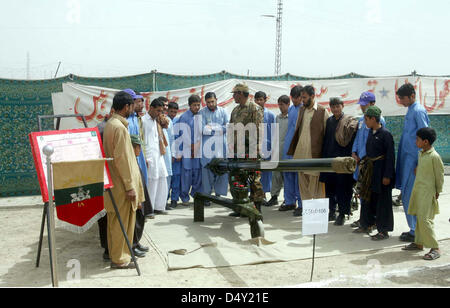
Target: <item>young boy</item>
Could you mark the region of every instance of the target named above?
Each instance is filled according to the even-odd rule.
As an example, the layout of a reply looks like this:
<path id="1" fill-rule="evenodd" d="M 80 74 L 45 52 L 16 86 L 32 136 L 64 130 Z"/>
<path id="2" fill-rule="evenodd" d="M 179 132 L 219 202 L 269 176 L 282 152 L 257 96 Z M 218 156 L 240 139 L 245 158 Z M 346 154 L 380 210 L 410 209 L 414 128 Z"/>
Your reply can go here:
<path id="1" fill-rule="evenodd" d="M 278 98 L 278 103 L 280 114 L 276 116 L 275 123 L 279 124 L 278 125 L 278 136 L 277 134 L 279 148 L 278 149 L 278 160 L 282 160 L 282 153 L 284 145 L 285 137 L 287 132 L 288 126 L 288 114 L 290 103 L 290 99 L 288 95 L 283 95 Z M 272 174 L 271 199 L 263 205 L 267 206 L 273 206 L 278 204 L 278 197 L 283 186 L 283 176 L 282 172 L 274 171 L 273 170 Z M 273 151 L 277 151 L 274 148 Z"/>
<path id="2" fill-rule="evenodd" d="M 325 184 L 326 197 L 329 198 L 329 221 L 335 221 L 335 225 L 340 226 L 344 225 L 345 219 L 345 215 L 350 215 L 350 207 L 353 191 L 353 185 L 354 183 L 352 174 L 321 173 L 319 180 Z M 351 138 L 345 146 L 339 143 L 336 136 L 337 130 L 339 125 L 343 125 L 344 120 L 344 102 L 339 98 L 330 98 L 329 106 L 333 115 L 327 119 L 322 151 L 322 157 L 327 158 L 344 157 L 351 156 L 354 136 Z M 337 204 L 339 209 L 339 216 L 336 218 L 336 210 Z"/>
<path id="3" fill-rule="evenodd" d="M 360 162 L 360 176 L 358 179 L 362 186 L 360 194 L 365 201 L 367 205 L 361 208 L 361 227 L 353 232 L 358 233 L 367 232 L 368 228 L 375 223 L 378 231 L 377 235 L 370 237 L 375 241 L 387 239 L 389 238 L 388 232 L 393 231 L 394 224 L 392 204 L 392 190 L 395 183 L 395 162 L 394 141 L 390 132 L 380 124 L 381 110 L 375 106 L 370 106 L 365 113 L 365 123 L 370 130 L 366 146 L 366 157 Z"/>
<path id="4" fill-rule="evenodd" d="M 403 248 L 403 250 L 414 251 L 421 251 L 425 247 L 432 249 L 423 257 L 426 260 L 435 260 L 439 258 L 441 254 L 438 243 L 435 236 L 433 220 L 436 214 L 439 214 L 439 206 L 437 201 L 442 190 L 444 179 L 444 167 L 441 158 L 432 145 L 436 139 L 436 133 L 434 129 L 430 128 L 420 128 L 416 134 L 416 144 L 418 148 L 423 149 L 419 152 L 418 165 L 416 171 L 416 176 L 409 204 L 408 214 L 416 216 L 417 222 L 414 242 Z"/>
<path id="5" fill-rule="evenodd" d="M 255 103 L 259 105 L 264 111 L 263 122 L 266 125 L 264 131 L 263 152 L 265 151 L 271 154 L 271 148 L 272 124 L 275 123 L 275 117 L 274 113 L 269 110 L 265 107 L 265 103 L 267 102 L 268 98 L 265 92 L 261 91 L 256 92 L 254 97 Z M 271 191 L 272 177 L 272 171 L 262 171 L 261 174 L 261 183 L 263 188 L 264 194 Z M 274 204 L 275 200 L 275 196 L 272 196 L 269 202 Z M 263 204 L 268 203 L 264 199 Z M 271 157 L 265 157 L 265 159 L 269 159 Z"/>

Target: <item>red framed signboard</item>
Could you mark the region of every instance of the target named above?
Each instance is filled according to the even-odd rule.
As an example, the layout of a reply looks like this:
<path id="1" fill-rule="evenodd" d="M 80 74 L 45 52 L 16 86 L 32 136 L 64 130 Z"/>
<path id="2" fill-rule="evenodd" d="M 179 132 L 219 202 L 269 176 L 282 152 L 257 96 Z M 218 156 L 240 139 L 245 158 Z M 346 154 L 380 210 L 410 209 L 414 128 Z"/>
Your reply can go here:
<path id="1" fill-rule="evenodd" d="M 43 202 L 48 202 L 47 177 L 46 157 L 42 151 L 43 147 L 48 144 L 52 145 L 54 149 L 54 153 L 51 157 L 51 162 L 84 160 L 105 158 L 104 150 L 102 144 L 100 134 L 97 127 L 93 128 L 86 128 L 66 130 L 35 132 L 30 133 L 29 136 L 33 157 L 39 181 Z M 105 160 L 104 188 L 107 189 L 113 187 L 108 165 Z"/>

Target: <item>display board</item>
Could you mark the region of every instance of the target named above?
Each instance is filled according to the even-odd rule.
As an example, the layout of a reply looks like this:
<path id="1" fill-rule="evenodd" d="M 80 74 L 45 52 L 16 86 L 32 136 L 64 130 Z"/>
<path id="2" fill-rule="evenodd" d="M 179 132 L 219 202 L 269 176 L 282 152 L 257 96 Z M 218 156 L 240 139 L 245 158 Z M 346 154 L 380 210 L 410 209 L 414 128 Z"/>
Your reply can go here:
<path id="1" fill-rule="evenodd" d="M 30 133 L 29 136 L 34 162 L 38 177 L 43 203 L 48 202 L 47 177 L 46 157 L 43 153 L 43 146 L 50 145 L 54 148 L 54 152 L 51 158 L 51 162 L 88 160 L 93 159 L 105 158 L 104 152 L 99 131 L 95 126 L 94 128 L 86 128 L 66 130 L 35 132 Z M 104 183 L 104 189 L 111 188 L 113 185 L 109 171 L 108 165 L 105 160 Z"/>

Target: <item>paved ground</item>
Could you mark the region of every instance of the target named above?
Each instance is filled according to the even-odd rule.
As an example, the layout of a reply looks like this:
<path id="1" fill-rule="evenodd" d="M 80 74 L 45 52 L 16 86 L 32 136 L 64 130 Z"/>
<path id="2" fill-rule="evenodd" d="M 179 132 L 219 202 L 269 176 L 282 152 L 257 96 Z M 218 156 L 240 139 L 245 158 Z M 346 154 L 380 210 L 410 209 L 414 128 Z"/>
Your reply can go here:
<path id="1" fill-rule="evenodd" d="M 394 287 L 450 287 L 450 239 L 440 241 L 443 254 L 441 258 L 432 262 L 422 260 L 423 253 L 410 253 L 402 251 L 398 248 L 391 248 L 347 254 L 315 259 L 313 283 L 310 282 L 312 259 L 296 261 L 243 266 L 206 269 L 199 268 L 173 271 L 168 271 L 164 259 L 152 246 L 152 242 L 146 237 L 141 241 L 152 248 L 146 257 L 138 260 L 143 275 L 138 277 L 135 270 L 109 270 L 109 264 L 102 261 L 102 250 L 99 246 L 98 231 L 97 226 L 93 226 L 89 231 L 80 235 L 57 229 L 56 236 L 60 286 L 65 287 L 223 287 Z M 42 211 L 41 197 L 0 198 L 0 231 L 2 235 L 2 247 L 0 257 L 3 261 L 0 266 L 0 287 L 51 287 L 47 240 L 45 236 L 40 267 L 35 266 Z M 448 208 L 450 204 L 450 177 L 446 176 L 445 188 L 441 200 L 442 214 L 436 219 L 449 221 Z"/>

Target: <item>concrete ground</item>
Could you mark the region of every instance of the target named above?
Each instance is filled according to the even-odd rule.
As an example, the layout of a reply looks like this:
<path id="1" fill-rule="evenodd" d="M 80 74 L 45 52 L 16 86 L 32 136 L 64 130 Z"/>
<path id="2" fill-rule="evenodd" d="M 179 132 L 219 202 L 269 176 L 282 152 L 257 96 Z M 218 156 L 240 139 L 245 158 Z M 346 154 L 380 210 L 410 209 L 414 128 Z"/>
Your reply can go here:
<path id="1" fill-rule="evenodd" d="M 102 261 L 102 250 L 99 245 L 98 229 L 96 225 L 81 235 L 58 229 L 56 233 L 59 287 L 175 287 L 179 288 L 194 287 L 208 288 L 213 287 L 391 287 L 450 287 L 450 239 L 440 240 L 442 257 L 434 261 L 426 261 L 421 258 L 425 252 L 416 253 L 404 252 L 399 247 L 352 253 L 315 259 L 313 282 L 310 282 L 312 259 L 306 260 L 217 268 L 195 268 L 168 272 L 164 257 L 160 255 L 147 235 L 140 241 L 145 245 L 150 247 L 150 251 L 145 258 L 138 259 L 142 275 L 138 277 L 135 270 L 109 270 L 109 263 Z M 0 234 L 2 234 L 2 249 L 0 249 L 0 287 L 51 287 L 51 280 L 46 232 L 45 231 L 40 267 L 36 268 L 36 260 L 42 213 L 42 202 L 40 196 L 26 197 L 0 198 Z M 450 217 L 448 208 L 450 204 L 450 176 L 445 177 L 445 188 L 440 199 L 441 214 L 436 219 L 448 221 Z"/>

